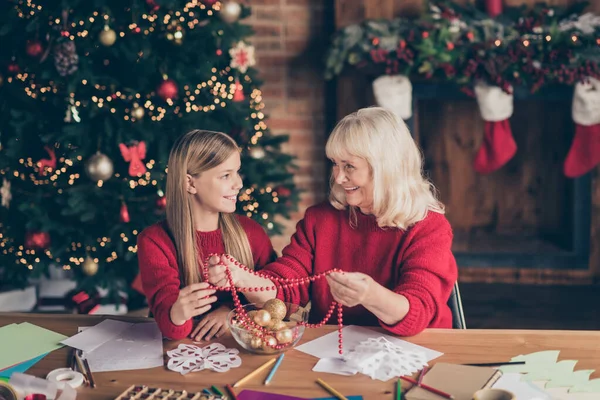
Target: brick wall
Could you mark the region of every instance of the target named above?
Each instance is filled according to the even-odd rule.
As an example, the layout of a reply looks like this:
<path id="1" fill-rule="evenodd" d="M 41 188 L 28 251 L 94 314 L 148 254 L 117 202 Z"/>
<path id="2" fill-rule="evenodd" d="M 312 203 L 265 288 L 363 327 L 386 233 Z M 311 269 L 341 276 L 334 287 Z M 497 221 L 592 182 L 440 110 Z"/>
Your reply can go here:
<path id="1" fill-rule="evenodd" d="M 257 53 L 257 67 L 261 74 L 264 84 L 262 88 L 266 107 L 265 112 L 269 116 L 268 125 L 274 134 L 290 134 L 290 140 L 283 150 L 296 156 L 299 169 L 295 176 L 295 181 L 299 188 L 304 190 L 298 212 L 294 213 L 291 220 L 282 222 L 286 227 L 286 232 L 282 235 L 273 238 L 273 243 L 278 253 L 287 244 L 295 229 L 295 224 L 303 215 L 307 207 L 324 199 L 326 191 L 326 170 L 324 148 L 326 134 L 325 117 L 325 84 L 323 78 L 323 56 L 332 22 L 325 21 L 329 11 L 324 7 L 332 7 L 328 1 L 312 0 L 247 0 L 246 4 L 252 7 L 252 16 L 243 21 L 253 27 L 257 34 L 251 39 Z"/>

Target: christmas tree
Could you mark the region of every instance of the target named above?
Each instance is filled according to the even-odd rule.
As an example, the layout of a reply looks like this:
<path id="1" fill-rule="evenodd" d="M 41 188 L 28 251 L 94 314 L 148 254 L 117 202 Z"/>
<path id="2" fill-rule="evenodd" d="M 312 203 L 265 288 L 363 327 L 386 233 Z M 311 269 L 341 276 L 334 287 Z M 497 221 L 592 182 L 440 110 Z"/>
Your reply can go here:
<path id="1" fill-rule="evenodd" d="M 164 218 L 166 173 L 169 150 L 177 137 L 192 129 L 216 130 L 230 134 L 242 148 L 242 174 L 245 186 L 239 196 L 238 211 L 259 221 L 271 235 L 280 232 L 274 217 L 285 216 L 297 206 L 298 193 L 292 181 L 293 159 L 279 148 L 288 137 L 271 135 L 266 124 L 264 106 L 254 63 L 254 48 L 245 41 L 253 33 L 250 27 L 239 22 L 250 14 L 250 9 L 232 1 L 198 0 L 97 0 L 43 1 L 18 0 L 3 2 L 0 8 L 0 183 L 0 288 L 25 286 L 31 276 L 41 276 L 52 264 L 71 271 L 81 289 L 128 287 L 137 273 L 136 236 L 144 227 Z"/>

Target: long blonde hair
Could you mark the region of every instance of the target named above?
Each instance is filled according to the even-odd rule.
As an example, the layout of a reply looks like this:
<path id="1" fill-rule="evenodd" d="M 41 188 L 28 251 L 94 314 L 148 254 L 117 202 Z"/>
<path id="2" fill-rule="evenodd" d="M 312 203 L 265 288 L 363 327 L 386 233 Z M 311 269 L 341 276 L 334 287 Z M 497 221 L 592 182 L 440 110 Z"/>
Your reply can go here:
<path id="1" fill-rule="evenodd" d="M 192 198 L 186 189 L 187 174 L 196 176 L 223 163 L 234 152 L 240 149 L 232 138 L 223 133 L 203 130 L 193 130 L 178 138 L 170 152 L 168 163 L 168 171 L 166 189 L 166 211 L 167 223 L 177 251 L 177 255 L 183 287 L 200 281 L 199 267 L 202 262 L 204 256 L 197 243 L 194 216 L 192 209 Z M 237 217 L 233 214 L 219 213 L 219 226 L 222 234 L 226 252 L 248 267 L 253 268 L 254 264 L 249 240 Z"/>
<path id="2" fill-rule="evenodd" d="M 438 201 L 433 184 L 424 176 L 422 156 L 405 123 L 393 113 L 381 107 L 370 107 L 361 109 L 343 118 L 336 126 L 328 139 L 326 146 L 326 153 L 329 158 L 341 158 L 344 153 L 365 159 L 369 165 L 374 188 L 373 199 L 373 213 L 377 219 L 378 226 L 405 229 L 425 218 L 428 211 L 444 213 L 444 206 Z M 333 207 L 340 210 L 348 207 L 343 188 L 335 183 L 333 173 L 330 180 L 330 191 L 329 200 Z M 356 207 L 350 207 L 351 221 L 355 220 Z"/>

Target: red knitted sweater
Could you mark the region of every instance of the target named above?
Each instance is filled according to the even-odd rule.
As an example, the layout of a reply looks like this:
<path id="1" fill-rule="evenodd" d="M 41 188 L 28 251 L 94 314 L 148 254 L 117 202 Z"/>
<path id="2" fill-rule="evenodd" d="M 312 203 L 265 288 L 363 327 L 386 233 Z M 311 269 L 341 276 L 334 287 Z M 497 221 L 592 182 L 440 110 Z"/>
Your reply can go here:
<path id="1" fill-rule="evenodd" d="M 272 276 L 287 278 L 301 278 L 337 268 L 351 272 L 361 272 L 369 275 L 376 281 L 387 288 L 405 296 L 410 303 L 410 310 L 403 320 L 393 326 L 384 324 L 362 306 L 343 309 L 345 325 L 381 325 L 390 332 L 403 336 L 412 336 L 427 328 L 452 328 L 452 315 L 447 303 L 457 276 L 457 265 L 451 252 L 452 230 L 444 214 L 429 212 L 426 218 L 406 230 L 391 228 L 383 229 L 378 227 L 375 217 L 358 212 L 356 229 L 349 225 L 349 210 L 336 210 L 328 202 L 308 208 L 303 220 L 298 223 L 296 232 L 280 258 L 265 267 L 262 271 Z M 311 299 L 311 323 L 323 320 L 333 299 L 325 278 L 308 285 L 279 290 L 278 297 L 284 301 L 304 305 Z M 335 312 L 329 323 L 336 323 Z"/>
<path id="2" fill-rule="evenodd" d="M 191 333 L 193 322 L 189 320 L 181 326 L 174 325 L 170 318 L 170 309 L 178 297 L 181 284 L 175 246 L 166 230 L 166 222 L 160 222 L 145 229 L 138 237 L 138 260 L 143 289 L 148 301 L 149 307 L 163 335 L 169 338 L 177 340 L 186 337 Z M 248 237 L 252 251 L 255 267 L 263 266 L 275 259 L 275 254 L 269 238 L 261 226 L 256 222 L 244 216 L 237 216 Z M 197 232 L 197 238 L 198 244 L 204 256 L 212 253 L 221 254 L 226 253 L 220 229 L 209 232 Z M 218 304 L 214 303 L 212 309 L 217 308 Z"/>

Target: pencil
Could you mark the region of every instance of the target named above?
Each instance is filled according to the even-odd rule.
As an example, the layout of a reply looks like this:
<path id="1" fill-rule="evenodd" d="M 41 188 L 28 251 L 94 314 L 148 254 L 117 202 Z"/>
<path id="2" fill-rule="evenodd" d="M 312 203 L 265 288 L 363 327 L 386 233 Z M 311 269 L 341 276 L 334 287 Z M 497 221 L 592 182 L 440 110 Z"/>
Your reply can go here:
<path id="1" fill-rule="evenodd" d="M 90 384 L 89 383 L 89 378 L 83 365 L 81 359 L 77 353 L 76 351 L 74 354 L 78 369 L 81 372 L 85 379 L 86 383 Z"/>
<path id="2" fill-rule="evenodd" d="M 336 397 L 340 400 L 348 400 L 346 397 L 333 388 L 321 379 L 317 379 L 317 383 L 319 384 L 326 390 L 331 394 Z"/>
<path id="3" fill-rule="evenodd" d="M 251 379 L 262 371 L 264 370 L 273 364 L 277 360 L 274 358 L 268 361 L 259 367 L 242 378 L 236 382 L 234 383 L 233 387 L 237 387 L 241 385 Z"/>
<path id="4" fill-rule="evenodd" d="M 424 366 L 421 371 L 418 377 L 417 382 L 417 386 L 421 386 L 422 380 L 427 370 L 427 368 L 428 367 Z"/>
<path id="5" fill-rule="evenodd" d="M 438 389 L 432 387 L 425 384 L 422 384 L 418 386 L 430 392 L 438 395 L 448 399 L 454 399 L 454 396 L 451 395 Z M 417 385 L 417 381 L 411 378 L 403 376 L 399 378 L 402 379 L 414 385 Z"/>
<path id="6" fill-rule="evenodd" d="M 232 385 L 226 384 L 226 388 L 229 393 L 231 397 L 231 400 L 238 400 L 238 398 L 234 390 L 231 386 Z"/>
<path id="7" fill-rule="evenodd" d="M 276 371 L 280 365 L 284 357 L 285 353 L 283 353 L 277 358 L 276 362 L 264 382 L 264 385 L 268 385 L 271 381 Z"/>
<path id="8" fill-rule="evenodd" d="M 399 379 L 397 380 L 396 391 L 396 400 L 401 400 L 402 396 L 401 380 Z"/>
<path id="9" fill-rule="evenodd" d="M 84 366 L 86 369 L 90 383 L 90 385 L 92 388 L 96 388 L 96 385 L 88 362 L 86 357 L 85 359 L 83 359 Z"/>
<path id="10" fill-rule="evenodd" d="M 481 363 L 477 363 L 463 364 L 465 365 L 474 366 L 491 367 L 495 366 L 512 365 L 523 365 L 526 363 L 523 361 L 512 361 L 510 362 L 501 362 Z"/>
<path id="11" fill-rule="evenodd" d="M 224 395 L 222 391 L 218 389 L 219 388 L 214 385 L 211 386 L 212 391 L 219 395 L 221 397 L 225 396 Z"/>

